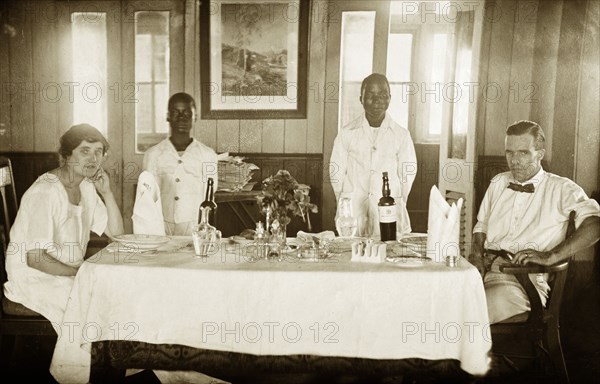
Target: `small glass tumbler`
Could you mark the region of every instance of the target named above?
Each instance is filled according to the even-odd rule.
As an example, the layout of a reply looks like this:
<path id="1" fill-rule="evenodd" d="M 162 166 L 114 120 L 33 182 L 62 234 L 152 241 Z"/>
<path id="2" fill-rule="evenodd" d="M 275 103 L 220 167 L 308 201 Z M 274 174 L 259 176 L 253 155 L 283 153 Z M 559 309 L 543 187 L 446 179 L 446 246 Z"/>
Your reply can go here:
<path id="1" fill-rule="evenodd" d="M 199 225 L 194 228 L 192 232 L 192 236 L 195 253 L 195 257 L 207 257 L 212 254 L 216 253 L 219 248 L 221 237 L 221 232 L 213 227 L 204 227 Z"/>

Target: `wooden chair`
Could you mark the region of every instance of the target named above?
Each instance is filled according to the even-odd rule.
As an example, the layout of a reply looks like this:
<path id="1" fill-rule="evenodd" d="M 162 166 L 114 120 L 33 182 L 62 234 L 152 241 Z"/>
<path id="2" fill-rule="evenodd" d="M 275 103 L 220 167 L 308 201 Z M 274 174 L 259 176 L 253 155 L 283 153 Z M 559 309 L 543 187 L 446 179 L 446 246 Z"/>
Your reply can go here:
<path id="1" fill-rule="evenodd" d="M 539 266 L 535 265 L 519 266 L 506 265 L 499 268 L 502 272 L 514 275 L 523 287 L 530 301 L 531 311 L 516 315 L 499 323 L 491 325 L 492 345 L 492 351 L 494 355 L 503 357 L 507 363 L 513 366 L 511 358 L 535 358 L 537 370 L 542 371 L 545 361 L 550 361 L 555 371 L 555 382 L 570 383 L 561 345 L 559 327 L 560 309 L 568 271 L 569 259 L 555 265 L 549 266 Z M 548 273 L 550 277 L 549 282 L 551 289 L 546 307 L 542 305 L 538 292 L 528 275 L 534 273 Z M 575 229 L 575 211 L 571 211 L 570 215 L 566 238 L 570 237 Z M 522 348 L 518 341 L 527 341 L 527 348 Z"/>
<path id="2" fill-rule="evenodd" d="M 6 254 L 9 242 L 9 237 L 10 229 L 18 208 L 11 162 L 8 158 L 0 156 L 0 186 L 2 222 L 2 243 L 0 247 L 0 298 L 2 302 L 2 307 L 0 311 L 0 346 L 3 346 L 2 340 L 4 335 L 16 336 L 23 335 L 46 336 L 56 336 L 56 332 L 49 321 L 39 314 L 18 303 L 13 302 L 4 296 L 3 286 L 7 279 L 5 265 Z M 13 346 L 11 344 L 11 356 Z"/>

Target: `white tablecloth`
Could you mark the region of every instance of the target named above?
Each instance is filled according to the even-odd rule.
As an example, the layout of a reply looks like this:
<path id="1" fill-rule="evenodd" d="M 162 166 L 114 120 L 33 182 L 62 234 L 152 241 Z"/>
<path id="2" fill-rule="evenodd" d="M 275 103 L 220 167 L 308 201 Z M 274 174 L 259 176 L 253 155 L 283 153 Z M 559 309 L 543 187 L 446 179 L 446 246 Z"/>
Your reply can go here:
<path id="1" fill-rule="evenodd" d="M 168 343 L 208 349 L 265 355 L 305 354 L 382 359 L 422 358 L 427 359 L 458 359 L 463 370 L 476 375 L 485 374 L 489 367 L 491 342 L 484 288 L 478 271 L 463 258 L 454 269 L 443 264 L 429 263 L 421 267 L 409 267 L 404 263 L 366 264 L 349 262 L 350 254 L 320 261 L 298 260 L 291 256 L 279 262 L 247 260 L 240 255 L 240 244 L 222 246 L 220 253 L 204 259 L 195 258 L 189 249 L 153 254 L 129 254 L 104 250 L 84 263 L 77 274 L 52 360 L 51 372 L 59 382 L 88 382 L 90 368 L 90 342 L 104 340 L 134 340 L 157 344 Z"/>

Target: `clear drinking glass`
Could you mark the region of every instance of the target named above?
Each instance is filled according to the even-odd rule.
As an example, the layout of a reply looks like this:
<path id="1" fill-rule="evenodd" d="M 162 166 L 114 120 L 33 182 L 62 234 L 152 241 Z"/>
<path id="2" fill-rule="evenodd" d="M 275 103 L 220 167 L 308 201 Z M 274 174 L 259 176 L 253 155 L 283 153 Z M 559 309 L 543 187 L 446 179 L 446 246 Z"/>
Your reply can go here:
<path id="1" fill-rule="evenodd" d="M 336 228 L 338 235 L 343 238 L 354 237 L 356 236 L 358 227 L 358 222 L 357 218 L 353 216 L 352 209 L 352 202 L 350 198 L 343 197 L 339 199 L 338 204 L 338 210 L 339 214 L 336 220 Z"/>
<path id="2" fill-rule="evenodd" d="M 215 253 L 216 253 L 219 248 L 221 237 L 221 232 L 211 227 L 215 230 L 208 230 L 205 228 L 200 228 L 199 224 L 192 232 L 193 243 L 196 257 L 206 257 Z"/>
<path id="3" fill-rule="evenodd" d="M 192 235 L 193 243 L 196 257 L 206 257 L 217 252 L 218 251 L 221 238 L 221 232 L 208 223 L 208 216 L 210 209 L 209 207 L 203 207 L 202 210 L 201 222 L 193 228 Z"/>

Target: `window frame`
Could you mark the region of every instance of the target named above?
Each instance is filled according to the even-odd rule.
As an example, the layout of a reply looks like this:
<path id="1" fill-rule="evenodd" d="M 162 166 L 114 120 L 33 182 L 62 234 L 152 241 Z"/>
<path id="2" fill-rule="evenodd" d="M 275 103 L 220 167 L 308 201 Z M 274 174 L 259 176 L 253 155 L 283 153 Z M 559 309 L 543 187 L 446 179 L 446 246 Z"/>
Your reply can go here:
<path id="1" fill-rule="evenodd" d="M 152 55 L 150 62 L 150 69 L 151 79 L 148 81 L 139 81 L 135 80 L 135 84 L 136 90 L 141 97 L 141 88 L 144 86 L 150 86 L 151 120 L 151 129 L 147 132 L 137 130 L 137 125 L 138 115 L 136 110 L 134 117 L 135 144 L 136 151 L 140 151 L 138 140 L 138 134 L 147 134 L 152 135 L 165 133 L 157 131 L 159 120 L 157 120 L 157 104 L 156 106 L 157 93 L 156 88 L 160 85 L 167 85 L 170 90 L 170 56 L 168 59 L 169 65 L 167 73 L 167 79 L 162 81 L 156 80 L 155 65 L 154 56 Z M 135 78 L 136 59 L 135 56 L 137 47 L 136 40 L 138 35 L 136 30 L 138 21 L 135 15 L 139 12 L 163 12 L 167 13 L 167 18 L 168 26 L 167 37 L 168 45 L 167 54 L 170 54 L 171 10 L 138 10 L 133 11 L 134 27 L 134 80 Z M 157 40 L 158 35 L 154 34 L 149 34 L 150 38 L 150 52 L 154 55 L 154 47 L 158 45 Z M 159 106 L 164 111 L 163 116 L 163 121 L 166 114 L 166 105 Z M 167 96 L 171 96 L 169 91 Z M 167 130 L 167 137 L 169 133 Z"/>
<path id="2" fill-rule="evenodd" d="M 416 25 L 390 23 L 390 27 L 389 34 L 411 34 L 412 36 L 411 52 L 410 75 L 410 82 L 397 82 L 389 81 L 391 87 L 394 84 L 404 84 L 419 83 L 415 80 L 417 75 L 417 66 L 418 62 L 415 62 L 415 58 L 420 56 L 418 41 L 420 41 L 421 29 Z M 417 103 L 415 101 L 415 95 L 408 95 L 408 126 L 406 127 L 414 138 L 418 137 L 416 125 L 417 107 Z M 392 94 L 392 98 L 402 96 Z M 388 53 L 390 49 L 388 42 Z M 393 20 L 396 16 L 392 16 Z"/>
<path id="3" fill-rule="evenodd" d="M 428 131 L 429 125 L 429 111 L 431 104 L 429 95 L 424 103 L 420 102 L 424 90 L 423 85 L 430 86 L 432 83 L 430 74 L 424 71 L 430 69 L 431 55 L 422 45 L 432 43 L 435 33 L 446 33 L 448 37 L 446 52 L 452 52 L 445 64 L 444 83 L 452 81 L 455 56 L 455 37 L 454 24 L 450 22 L 437 22 L 428 19 L 424 22 L 414 15 L 406 16 L 396 14 L 390 16 L 390 27 L 389 34 L 406 33 L 413 34 L 411 61 L 411 83 L 416 85 L 417 93 L 409 95 L 409 109 L 408 128 L 415 143 L 430 144 L 439 144 L 441 140 L 441 134 L 432 134 Z M 452 122 L 452 105 L 444 101 L 440 94 L 442 105 L 442 121 L 441 132 Z"/>

